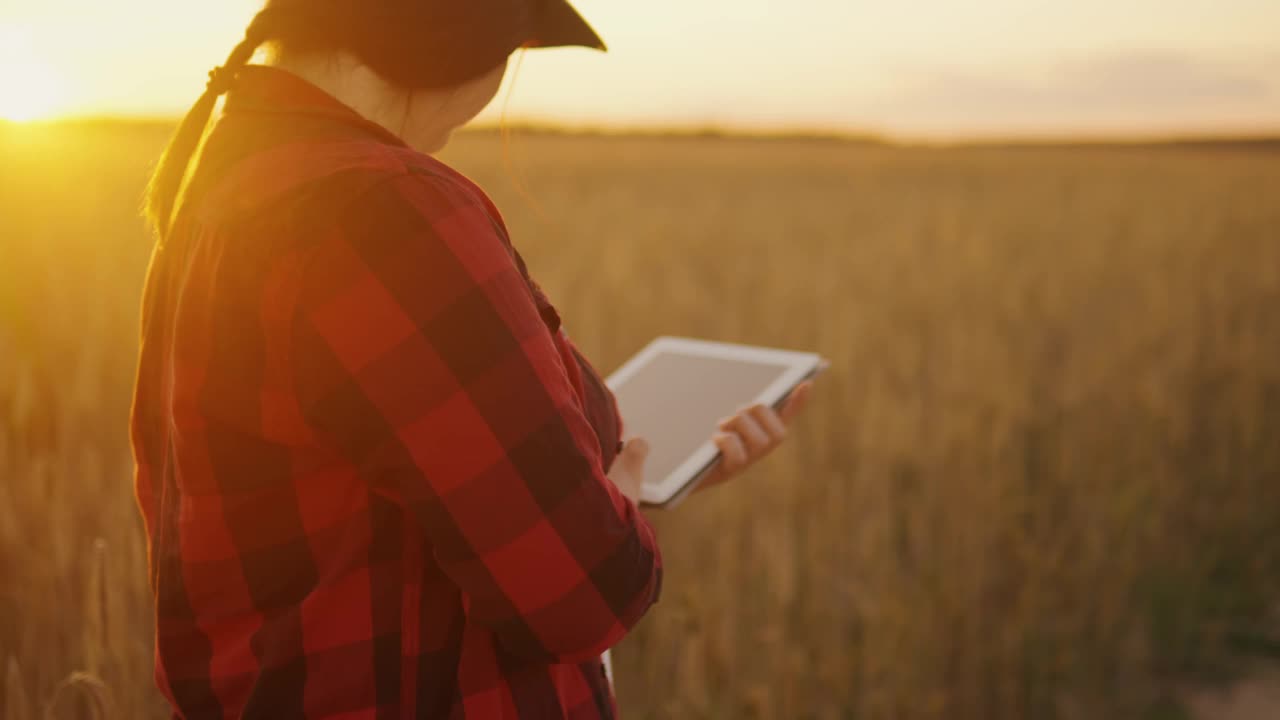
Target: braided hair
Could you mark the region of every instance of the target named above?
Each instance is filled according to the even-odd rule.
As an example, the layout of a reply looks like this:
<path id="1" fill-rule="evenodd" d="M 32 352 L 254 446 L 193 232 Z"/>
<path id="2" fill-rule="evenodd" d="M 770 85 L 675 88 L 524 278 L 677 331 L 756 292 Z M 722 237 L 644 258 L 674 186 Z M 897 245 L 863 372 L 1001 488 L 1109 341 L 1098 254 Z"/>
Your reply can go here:
<path id="1" fill-rule="evenodd" d="M 144 213 L 162 242 L 170 230 L 173 212 L 193 155 L 203 136 L 218 98 L 229 90 L 239 70 L 247 64 L 261 45 L 270 39 L 270 28 L 274 11 L 269 8 L 258 13 L 248 27 L 242 40 L 230 53 L 224 64 L 210 71 L 205 90 L 185 116 L 162 155 L 146 190 Z"/>

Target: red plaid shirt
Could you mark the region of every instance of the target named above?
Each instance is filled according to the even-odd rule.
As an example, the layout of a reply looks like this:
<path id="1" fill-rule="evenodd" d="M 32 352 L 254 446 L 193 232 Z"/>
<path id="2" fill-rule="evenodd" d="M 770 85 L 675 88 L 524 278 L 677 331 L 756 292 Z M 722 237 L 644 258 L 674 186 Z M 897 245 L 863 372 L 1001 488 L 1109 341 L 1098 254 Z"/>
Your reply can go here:
<path id="1" fill-rule="evenodd" d="M 156 680 L 180 718 L 599 718 L 617 712 L 598 655 L 621 639 L 659 596 L 662 563 L 652 527 L 604 475 L 618 451 L 621 423 L 613 397 L 567 336 L 551 303 L 529 276 L 489 198 L 458 172 L 418 152 L 317 88 L 282 70 L 252 65 L 244 71 L 208 141 L 168 241 L 152 255 L 142 309 L 142 343 L 131 423 L 137 497 L 149 537 L 150 580 L 156 603 Z"/>

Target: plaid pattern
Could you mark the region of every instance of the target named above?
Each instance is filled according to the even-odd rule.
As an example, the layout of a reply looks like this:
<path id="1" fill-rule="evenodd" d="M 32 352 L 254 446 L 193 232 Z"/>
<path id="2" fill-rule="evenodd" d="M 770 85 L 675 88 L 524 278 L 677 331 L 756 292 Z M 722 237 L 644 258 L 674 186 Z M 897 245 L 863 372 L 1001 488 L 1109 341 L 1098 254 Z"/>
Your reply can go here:
<path id="1" fill-rule="evenodd" d="M 153 254 L 143 301 L 141 351 L 131 420 L 137 498 L 146 527 L 157 624 L 156 681 L 180 718 L 601 718 L 617 713 L 598 655 L 623 637 L 660 595 L 661 561 L 652 527 L 604 475 L 618 452 L 621 423 L 613 397 L 562 328 L 557 314 L 510 243 L 498 212 L 478 188 L 444 164 L 418 153 L 316 88 L 283 71 L 251 65 L 244 71 L 208 141 L 169 240 Z"/>

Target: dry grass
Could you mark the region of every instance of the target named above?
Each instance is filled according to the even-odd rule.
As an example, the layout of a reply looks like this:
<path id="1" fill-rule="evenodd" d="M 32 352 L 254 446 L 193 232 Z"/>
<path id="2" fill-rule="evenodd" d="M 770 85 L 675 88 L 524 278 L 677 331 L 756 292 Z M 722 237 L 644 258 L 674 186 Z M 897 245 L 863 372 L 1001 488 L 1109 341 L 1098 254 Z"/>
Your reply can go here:
<path id="1" fill-rule="evenodd" d="M 518 140 L 512 151 L 544 218 L 511 190 L 496 138 L 463 137 L 448 157 L 494 192 L 538 278 L 561 308 L 566 327 L 603 370 L 612 369 L 655 334 L 666 333 L 820 350 L 834 363 L 790 444 L 737 484 L 658 518 L 669 573 L 663 601 L 615 654 L 627 717 L 1008 718 L 1136 717 L 1166 699 L 1172 680 L 1222 660 L 1280 588 L 1280 156 L 1215 150 L 918 150 L 786 142 L 543 137 Z M 148 243 L 133 212 L 146 168 L 165 138 L 164 128 L 0 129 L 0 658 L 5 718 L 73 716 L 78 705 L 124 718 L 161 717 L 152 682 L 145 553 L 132 496 L 125 420 L 133 371 L 136 309 Z"/>

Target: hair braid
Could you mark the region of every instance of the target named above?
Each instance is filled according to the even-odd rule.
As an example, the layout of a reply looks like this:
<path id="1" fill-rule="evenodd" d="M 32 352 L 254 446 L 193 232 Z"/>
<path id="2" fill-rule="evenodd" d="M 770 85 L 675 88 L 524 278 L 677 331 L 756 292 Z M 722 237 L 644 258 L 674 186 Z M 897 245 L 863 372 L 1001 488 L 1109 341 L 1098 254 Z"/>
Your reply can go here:
<path id="1" fill-rule="evenodd" d="M 274 11 L 268 8 L 257 14 L 246 30 L 244 38 L 229 54 L 224 64 L 210 71 L 206 89 L 182 120 L 161 157 L 147 187 L 144 204 L 144 213 L 157 235 L 157 240 L 162 243 L 169 232 L 176 203 L 188 170 L 191 159 L 203 136 L 218 98 L 230 89 L 240 69 L 246 65 L 260 46 L 269 39 L 271 21 Z"/>

